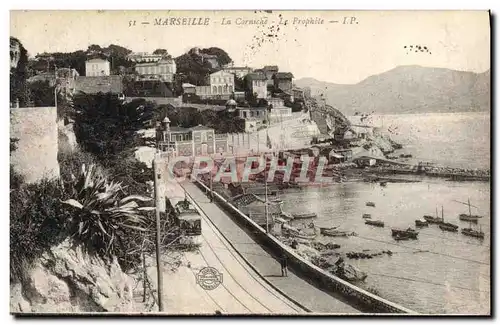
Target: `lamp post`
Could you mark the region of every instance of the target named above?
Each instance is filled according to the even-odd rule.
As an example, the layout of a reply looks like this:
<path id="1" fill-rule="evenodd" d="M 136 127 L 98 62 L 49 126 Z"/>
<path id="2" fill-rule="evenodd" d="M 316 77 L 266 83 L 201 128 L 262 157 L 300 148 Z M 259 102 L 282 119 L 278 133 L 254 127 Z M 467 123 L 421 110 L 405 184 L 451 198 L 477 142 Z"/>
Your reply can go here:
<path id="1" fill-rule="evenodd" d="M 161 242 L 161 234 L 160 227 L 161 229 L 160 210 L 160 200 L 161 198 L 159 194 L 159 179 L 161 179 L 161 175 L 158 171 L 157 160 L 156 154 L 153 160 L 154 184 L 155 213 L 156 219 L 156 258 L 157 270 L 158 302 L 159 310 L 160 312 L 164 311 L 162 296 L 163 282 L 163 276 L 161 268 L 160 248 Z"/>
<path id="2" fill-rule="evenodd" d="M 269 233 L 269 224 L 268 207 L 268 197 L 267 178 L 267 174 L 268 176 L 267 169 L 267 159 L 265 159 L 265 165 L 266 163 L 265 170 L 265 208 L 266 226 L 266 233 Z"/>
<path id="3" fill-rule="evenodd" d="M 213 174 L 213 168 L 212 168 L 209 173 L 209 179 L 210 195 L 210 201 L 212 204 L 213 200 L 213 177 L 212 172 Z M 213 162 L 213 159 L 212 160 Z"/>

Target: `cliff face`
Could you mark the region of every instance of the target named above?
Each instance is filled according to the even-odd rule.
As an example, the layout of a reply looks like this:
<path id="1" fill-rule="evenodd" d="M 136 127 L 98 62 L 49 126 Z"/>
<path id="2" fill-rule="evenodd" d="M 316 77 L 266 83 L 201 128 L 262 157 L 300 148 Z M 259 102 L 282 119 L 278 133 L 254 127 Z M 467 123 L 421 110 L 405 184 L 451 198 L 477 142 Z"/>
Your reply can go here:
<path id="1" fill-rule="evenodd" d="M 22 283 L 11 283 L 10 302 L 10 309 L 12 313 L 70 313 L 93 312 L 134 312 L 145 311 L 142 305 L 135 302 L 133 298 L 134 279 L 122 271 L 116 260 L 108 262 L 96 257 L 91 256 L 82 250 L 80 246 L 75 246 L 69 241 L 65 241 L 44 254 L 27 273 Z"/>
<path id="2" fill-rule="evenodd" d="M 344 133 L 349 129 L 351 124 L 347 118 L 337 109 L 329 105 L 325 105 L 313 98 L 306 98 L 306 106 L 309 111 L 310 109 L 312 120 L 316 123 L 321 134 L 325 135 L 329 135 L 333 136 L 334 132 Z"/>

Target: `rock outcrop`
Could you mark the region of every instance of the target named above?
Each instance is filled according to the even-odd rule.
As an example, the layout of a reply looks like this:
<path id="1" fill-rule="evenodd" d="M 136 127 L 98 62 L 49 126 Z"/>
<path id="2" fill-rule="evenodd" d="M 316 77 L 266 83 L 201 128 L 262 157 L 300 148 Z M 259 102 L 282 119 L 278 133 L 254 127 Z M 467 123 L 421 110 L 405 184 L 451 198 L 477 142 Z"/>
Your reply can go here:
<path id="1" fill-rule="evenodd" d="M 136 303 L 133 298 L 133 290 L 135 286 L 135 282 L 133 278 L 123 272 L 116 260 L 108 262 L 98 257 L 92 256 L 85 252 L 81 246 L 75 246 L 68 240 L 51 249 L 35 262 L 30 270 L 26 274 L 22 283 L 11 283 L 10 309 L 12 313 L 70 313 L 93 312 L 137 312 L 144 311 L 142 304 Z"/>

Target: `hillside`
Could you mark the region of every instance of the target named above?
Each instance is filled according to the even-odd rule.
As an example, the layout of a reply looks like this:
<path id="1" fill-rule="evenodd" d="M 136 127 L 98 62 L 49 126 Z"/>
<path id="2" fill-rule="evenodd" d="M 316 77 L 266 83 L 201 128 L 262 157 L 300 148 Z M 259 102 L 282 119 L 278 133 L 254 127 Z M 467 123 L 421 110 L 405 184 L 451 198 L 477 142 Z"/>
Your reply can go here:
<path id="1" fill-rule="evenodd" d="M 327 104 L 334 106 L 347 115 L 351 115 L 356 112 L 367 113 L 375 112 L 381 114 L 437 112 L 473 112 L 490 110 L 490 70 L 483 73 L 464 72 L 440 68 L 430 68 L 418 66 L 401 66 L 386 72 L 371 76 L 357 84 L 351 85 L 343 85 L 324 82 L 309 78 L 300 79 L 295 82 L 298 87 L 310 87 L 312 96 L 317 96 L 324 93 Z"/>

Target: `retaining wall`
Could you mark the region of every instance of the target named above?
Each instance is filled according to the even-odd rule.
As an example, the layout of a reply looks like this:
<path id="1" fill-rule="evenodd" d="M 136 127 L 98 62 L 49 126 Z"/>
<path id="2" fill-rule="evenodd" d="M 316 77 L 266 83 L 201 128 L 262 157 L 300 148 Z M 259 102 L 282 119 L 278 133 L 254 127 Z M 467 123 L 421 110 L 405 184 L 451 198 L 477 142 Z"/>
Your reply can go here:
<path id="1" fill-rule="evenodd" d="M 26 108 L 15 108 L 11 109 L 11 130 L 10 137 L 20 139 L 17 143 L 17 149 L 11 153 L 11 163 L 16 171 L 25 177 L 25 181 L 29 183 L 33 183 L 45 178 L 58 178 L 60 174 L 59 164 L 57 159 L 58 149 L 58 136 L 57 113 L 56 107 L 30 107 Z"/>
<path id="2" fill-rule="evenodd" d="M 289 265 L 296 271 L 304 275 L 309 279 L 315 282 L 320 288 L 341 294 L 350 301 L 352 301 L 363 309 L 375 313 L 395 313 L 416 314 L 416 312 L 391 302 L 353 285 L 323 270 L 302 257 L 289 247 L 285 245 L 273 236 L 266 233 L 264 229 L 258 225 L 221 196 L 217 192 L 213 192 L 216 201 L 223 209 L 232 214 L 239 223 L 252 231 L 258 241 L 269 249 L 278 256 L 285 254 L 288 258 Z M 201 181 L 196 181 L 196 185 L 204 191 L 210 191 Z"/>

